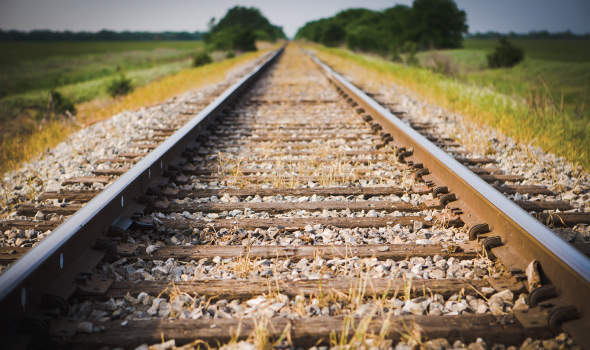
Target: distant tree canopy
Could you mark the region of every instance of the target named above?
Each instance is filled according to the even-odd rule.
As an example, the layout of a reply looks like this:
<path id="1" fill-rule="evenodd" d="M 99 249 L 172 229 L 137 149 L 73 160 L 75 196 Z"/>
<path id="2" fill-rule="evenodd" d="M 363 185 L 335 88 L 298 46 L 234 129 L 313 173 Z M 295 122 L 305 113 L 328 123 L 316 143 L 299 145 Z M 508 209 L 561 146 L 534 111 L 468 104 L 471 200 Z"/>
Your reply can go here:
<path id="1" fill-rule="evenodd" d="M 286 37 L 281 27 L 272 25 L 262 14 L 259 10 L 253 7 L 249 8 L 237 6 L 230 9 L 222 19 L 217 23 L 212 19 L 210 23 L 211 28 L 209 33 L 205 35 L 205 41 L 210 44 L 216 49 L 225 50 L 256 51 L 255 40 L 269 41 L 273 42 Z"/>
<path id="2" fill-rule="evenodd" d="M 199 32 L 190 33 L 188 32 L 128 32 L 130 31 L 119 32 L 104 30 L 97 32 L 82 32 L 39 30 L 35 30 L 27 32 L 24 31 L 10 30 L 5 31 L 0 29 L 0 41 L 153 41 L 157 40 L 168 41 L 202 40 L 203 34 Z"/>
<path id="3" fill-rule="evenodd" d="M 442 48 L 452 48 L 461 47 L 463 34 L 467 32 L 466 15 L 464 11 L 457 8 L 453 0 L 414 0 L 412 7 L 397 5 L 380 12 L 364 9 L 353 9 L 345 10 L 332 17 L 306 23 L 303 27 L 299 29 L 295 37 L 321 43 L 327 46 L 337 46 L 345 43 L 349 49 L 382 53 L 396 52 L 402 49 L 407 42 L 415 43 L 419 49 Z"/>

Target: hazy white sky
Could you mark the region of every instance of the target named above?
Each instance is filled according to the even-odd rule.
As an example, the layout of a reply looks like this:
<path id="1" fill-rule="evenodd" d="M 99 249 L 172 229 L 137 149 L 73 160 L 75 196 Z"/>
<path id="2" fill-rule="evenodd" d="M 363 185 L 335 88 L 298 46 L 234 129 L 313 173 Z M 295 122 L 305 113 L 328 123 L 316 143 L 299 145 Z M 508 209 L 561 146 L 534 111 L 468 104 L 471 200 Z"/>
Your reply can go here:
<path id="1" fill-rule="evenodd" d="M 207 23 L 211 17 L 221 18 L 228 9 L 236 5 L 258 7 L 272 23 L 283 27 L 286 34 L 291 37 L 305 22 L 323 17 L 331 16 L 343 9 L 354 7 L 361 7 L 375 9 L 384 9 L 400 3 L 411 5 L 411 0 L 264 0 L 167 0 L 4 0 L 0 0 L 0 28 L 25 30 L 38 29 L 84 31 L 97 31 L 102 29 L 141 31 L 205 31 Z M 470 32 L 493 30 L 503 32 L 527 32 L 533 30 L 563 31 L 568 29 L 577 33 L 590 33 L 590 0 L 456 0 L 458 7 L 466 11 Z"/>

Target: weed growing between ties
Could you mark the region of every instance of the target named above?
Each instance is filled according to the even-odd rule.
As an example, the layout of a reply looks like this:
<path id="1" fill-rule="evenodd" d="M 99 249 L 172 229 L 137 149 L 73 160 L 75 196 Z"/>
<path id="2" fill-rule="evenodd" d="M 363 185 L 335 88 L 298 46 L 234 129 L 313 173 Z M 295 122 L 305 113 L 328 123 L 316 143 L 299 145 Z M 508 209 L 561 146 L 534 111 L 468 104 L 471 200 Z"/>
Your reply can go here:
<path id="1" fill-rule="evenodd" d="M 514 86 L 519 89 L 509 94 L 510 87 L 503 88 L 499 82 L 496 89 L 483 88 L 461 81 L 463 79 L 471 80 L 478 76 L 475 73 L 460 79 L 449 78 L 423 68 L 409 67 L 340 49 L 334 49 L 314 46 L 318 56 L 337 70 L 355 77 L 358 85 L 369 87 L 378 84 L 385 85 L 393 83 L 417 93 L 423 98 L 451 111 L 458 113 L 474 122 L 492 126 L 521 142 L 534 143 L 547 151 L 552 152 L 584 167 L 590 170 L 590 129 L 589 116 L 584 107 L 585 98 L 580 99 L 582 104 L 573 104 L 567 99 L 555 96 L 546 83 L 539 87 L 531 86 L 527 79 L 523 76 L 521 81 L 514 80 Z M 530 64 L 526 61 L 517 67 L 514 74 L 499 69 L 483 73 L 495 76 L 499 79 L 505 76 L 508 81 L 512 81 L 511 74 L 520 77 L 523 73 L 518 70 L 521 65 Z M 556 65 L 539 60 L 538 65 Z M 443 61 L 441 69 L 442 74 L 445 69 Z M 567 69 L 562 63 L 560 70 Z M 582 67 L 586 63 L 575 63 Z M 489 79 L 480 81 L 489 83 Z"/>

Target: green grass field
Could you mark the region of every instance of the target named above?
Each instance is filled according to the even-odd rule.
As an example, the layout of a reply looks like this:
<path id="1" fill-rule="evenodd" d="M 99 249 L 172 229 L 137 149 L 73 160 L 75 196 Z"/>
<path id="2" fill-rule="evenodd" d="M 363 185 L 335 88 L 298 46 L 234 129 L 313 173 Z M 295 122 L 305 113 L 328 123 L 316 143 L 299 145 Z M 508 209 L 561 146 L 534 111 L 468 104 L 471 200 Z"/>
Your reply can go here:
<path id="1" fill-rule="evenodd" d="M 409 67 L 370 56 L 352 53 L 346 50 L 318 48 L 326 58 L 332 57 L 333 62 L 346 66 L 343 60 L 355 63 L 368 70 L 379 73 L 373 79 L 381 79 L 380 75 L 400 85 L 407 87 L 433 102 L 462 114 L 473 120 L 497 127 L 505 133 L 523 142 L 532 143 L 590 169 L 590 40 L 511 40 L 512 43 L 523 48 L 525 52 L 525 60 L 512 68 L 502 69 L 487 69 L 487 56 L 499 42 L 495 40 L 464 40 L 464 49 L 418 53 L 421 67 Z M 445 69 L 434 69 L 434 58 L 444 63 Z"/>
<path id="2" fill-rule="evenodd" d="M 77 43 L 70 48 L 70 56 L 49 57 L 45 60 L 39 58 L 35 52 L 28 57 L 38 57 L 23 62 L 13 61 L 13 65 L 21 65 L 27 61 L 47 64 L 48 60 L 54 60 L 62 69 L 77 60 L 83 59 L 89 65 L 80 65 L 77 69 L 83 70 L 105 61 L 117 64 L 124 62 L 131 62 L 127 69 L 127 76 L 131 78 L 136 88 L 129 95 L 113 98 L 107 95 L 106 88 L 115 74 L 102 76 L 92 75 L 86 80 L 81 80 L 57 87 L 58 91 L 76 101 L 77 116 L 75 120 L 58 116 L 51 117 L 42 125 L 36 117 L 46 109 L 50 89 L 40 88 L 16 94 L 9 94 L 0 100 L 0 108 L 13 113 L 14 119 L 6 118 L 7 114 L 0 110 L 0 116 L 5 118 L 0 123 L 0 172 L 16 170 L 21 163 L 56 145 L 81 127 L 110 117 L 125 110 L 132 110 L 156 104 L 189 91 L 224 81 L 227 77 L 227 72 L 241 65 L 254 60 L 267 52 L 271 47 L 255 52 L 242 54 L 230 59 L 221 59 L 225 55 L 221 52 L 214 53 L 215 62 L 199 67 L 192 67 L 191 56 L 203 44 L 198 42 L 179 42 L 177 50 L 159 47 L 159 43 L 116 43 L 113 47 L 117 52 L 87 54 L 79 48 Z M 83 44 L 88 50 L 104 50 L 104 43 Z M 139 56 L 151 59 L 152 65 L 132 60 Z M 144 48 L 146 52 L 132 51 L 124 51 L 124 47 Z M 168 59 L 163 59 L 162 52 L 166 52 Z M 25 45 L 31 52 L 35 51 L 29 45 Z M 173 44 L 169 42 L 163 42 L 167 47 Z M 169 51 L 174 51 L 174 55 L 169 55 Z"/>
<path id="3" fill-rule="evenodd" d="M 150 69 L 173 63 L 183 62 L 187 63 L 191 55 L 197 50 L 203 47 L 202 42 L 69 42 L 46 43 L 5 42 L 0 44 L 0 97 L 12 96 L 33 91 L 46 90 L 116 75 L 116 70 L 119 65 L 127 72 Z"/>
<path id="4" fill-rule="evenodd" d="M 555 105 L 559 109 L 580 117 L 585 116 L 590 118 L 590 40 L 534 40 L 516 39 L 510 41 L 516 46 L 523 48 L 525 52 L 525 60 L 513 68 L 507 69 L 487 69 L 487 62 L 486 55 L 492 52 L 494 47 L 498 45 L 498 40 L 482 40 L 466 39 L 464 43 L 464 48 L 457 50 L 444 50 L 439 53 L 447 55 L 454 64 L 457 72 L 456 77 L 461 81 L 481 87 L 492 87 L 496 91 L 500 93 L 529 101 L 540 98 Z M 420 61 L 425 62 L 431 53 L 426 52 L 420 54 Z"/>
<path id="5" fill-rule="evenodd" d="M 16 135 L 32 133 L 47 113 L 50 90 L 56 90 L 74 103 L 78 104 L 97 99 L 108 98 L 107 87 L 118 74 L 117 70 L 120 66 L 136 87 L 140 87 L 169 75 L 190 67 L 192 54 L 204 47 L 203 42 L 191 41 L 181 41 L 177 42 L 163 41 L 156 42 L 0 42 L 0 141 L 4 141 Z"/>

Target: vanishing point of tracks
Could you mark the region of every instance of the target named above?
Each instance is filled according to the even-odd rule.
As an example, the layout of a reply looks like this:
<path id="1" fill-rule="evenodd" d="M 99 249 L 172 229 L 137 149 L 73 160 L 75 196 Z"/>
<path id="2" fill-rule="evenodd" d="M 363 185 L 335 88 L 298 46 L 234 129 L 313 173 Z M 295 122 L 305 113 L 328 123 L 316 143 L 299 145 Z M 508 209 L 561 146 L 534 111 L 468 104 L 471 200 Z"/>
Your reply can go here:
<path id="1" fill-rule="evenodd" d="M 519 185 L 519 177 L 499 172 L 491 159 L 471 159 L 452 152 L 455 142 L 438 136 L 425 124 L 402 121 L 334 73 L 291 45 L 232 87 L 182 127 L 159 130 L 155 138 L 141 141 L 150 154 L 130 153 L 109 161 L 114 167 L 97 171 L 95 179 L 72 179 L 71 184 L 117 180 L 99 194 L 85 188 L 43 194 L 42 198 L 71 202 L 70 206 L 32 205 L 19 208 L 19 214 L 34 216 L 36 212 L 71 215 L 67 221 L 2 221 L 2 230 L 13 227 L 54 231 L 33 248 L 0 250 L 0 260 L 13 264 L 0 275 L 1 347 L 135 348 L 142 344 L 215 345 L 247 339 L 261 347 L 270 340 L 278 348 L 305 348 L 319 345 L 377 346 L 405 341 L 417 343 L 439 338 L 469 343 L 481 338 L 489 344 L 520 345 L 527 338 L 548 339 L 565 330 L 580 346 L 590 345 L 590 262 L 582 245 L 575 249 L 526 212 L 536 212 L 540 222 L 569 226 L 590 221 L 586 213 L 548 214 L 547 210 L 570 210 L 565 202 L 511 202 L 500 193 L 545 193 L 547 188 Z"/>

